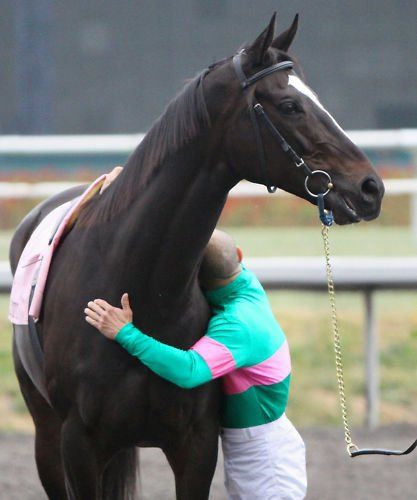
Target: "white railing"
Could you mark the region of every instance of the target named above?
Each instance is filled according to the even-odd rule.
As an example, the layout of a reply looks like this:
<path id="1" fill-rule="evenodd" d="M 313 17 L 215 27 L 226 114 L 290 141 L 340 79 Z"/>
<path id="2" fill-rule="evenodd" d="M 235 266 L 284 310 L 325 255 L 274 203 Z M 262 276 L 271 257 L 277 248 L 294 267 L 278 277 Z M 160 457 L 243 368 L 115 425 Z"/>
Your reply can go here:
<path id="1" fill-rule="evenodd" d="M 109 155 L 118 154 L 128 156 L 143 139 L 144 134 L 126 134 L 124 135 L 84 135 L 62 136 L 0 136 L 0 156 L 14 157 L 19 156 L 31 157 L 35 156 L 60 155 L 67 157 L 81 155 Z M 411 152 L 414 164 L 417 172 L 417 129 L 400 129 L 398 130 L 375 130 L 351 131 L 347 133 L 359 147 L 378 150 L 401 149 Z M 10 183 L 2 182 L 0 186 L 0 198 L 45 198 L 78 183 Z M 387 195 L 413 194 L 413 208 L 412 218 L 414 231 L 417 235 L 417 179 L 391 179 L 385 181 Z M 243 197 L 262 196 L 268 195 L 263 186 L 246 183 L 241 183 L 231 191 L 231 196 Z M 278 195 L 287 194 L 279 190 Z"/>
<path id="2" fill-rule="evenodd" d="M 144 136 L 143 132 L 138 134 L 98 135 L 61 135 L 39 136 L 18 136 L 8 135 L 0 136 L 0 154 L 15 155 L 54 154 L 129 154 L 140 142 Z M 372 130 L 348 131 L 347 135 L 360 147 L 384 150 L 397 148 L 417 151 L 417 129 L 398 129 L 396 130 Z"/>
<path id="3" fill-rule="evenodd" d="M 35 199 L 46 198 L 66 189 L 80 185 L 80 182 L 42 182 L 38 183 L 20 182 L 0 182 L 0 199 Z M 393 196 L 406 195 L 417 195 L 417 178 L 415 179 L 388 179 L 384 180 L 387 195 Z M 264 197 L 271 196 L 263 186 L 243 181 L 230 191 L 229 196 L 245 198 L 246 197 Z M 292 196 L 283 190 L 278 190 L 274 195 L 283 196 Z"/>
<path id="4" fill-rule="evenodd" d="M 93 154 L 127 154 L 131 153 L 144 137 L 143 133 L 139 134 L 97 135 L 60 135 L 38 136 L 27 136 L 13 135 L 0 136 L 0 155 L 26 155 L 31 156 L 40 154 L 45 155 L 52 154 L 56 155 Z"/>
<path id="5" fill-rule="evenodd" d="M 123 135 L 84 135 L 62 136 L 0 136 L 0 155 L 12 158 L 17 156 L 24 157 L 59 155 L 65 157 L 81 155 L 122 155 L 126 156 L 133 151 L 143 138 L 145 134 L 127 134 Z M 417 129 L 400 129 L 396 130 L 375 130 L 353 131 L 346 132 L 358 146 L 366 149 L 385 150 L 396 149 L 408 151 L 412 157 L 412 162 L 415 167 L 416 173 L 416 179 L 390 179 L 385 181 L 387 195 L 392 196 L 406 194 L 410 195 L 410 224 L 412 233 L 417 241 Z M 75 183 L 9 183 L 0 183 L 0 199 L 22 198 L 45 198 L 76 184 Z M 268 196 L 265 187 L 242 182 L 229 195 L 239 197 Z M 278 190 L 277 195 L 287 195 L 284 191 Z"/>

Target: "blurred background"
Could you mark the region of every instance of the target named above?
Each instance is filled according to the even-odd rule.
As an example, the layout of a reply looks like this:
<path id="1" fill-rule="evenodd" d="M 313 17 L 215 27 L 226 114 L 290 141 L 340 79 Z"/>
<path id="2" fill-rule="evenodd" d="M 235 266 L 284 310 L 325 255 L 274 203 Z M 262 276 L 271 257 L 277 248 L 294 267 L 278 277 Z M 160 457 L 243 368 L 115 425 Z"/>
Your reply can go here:
<path id="1" fill-rule="evenodd" d="M 278 29 L 287 28 L 296 12 L 301 14 L 300 29 L 292 49 L 300 58 L 310 85 L 318 91 L 323 101 L 346 129 L 414 127 L 417 120 L 417 101 L 414 94 L 417 86 L 416 45 L 417 3 L 412 0 L 379 0 L 340 2 L 329 0 L 294 0 L 287 2 L 272 0 L 251 1 L 247 0 L 121 0 L 117 2 L 106 0 L 74 1 L 52 0 L 2 0 L 0 26 L 1 40 L 0 133 L 108 134 L 145 131 L 185 80 L 210 63 L 233 53 L 246 41 L 251 42 L 266 24 L 273 11 L 278 10 Z"/>
<path id="2" fill-rule="evenodd" d="M 308 84 L 318 93 L 322 102 L 367 154 L 388 186 L 381 217 L 371 223 L 331 229 L 331 245 L 334 256 L 400 259 L 415 256 L 417 248 L 417 2 L 413 0 L 353 0 L 346 2 L 327 0 L 257 0 L 148 0 L 97 0 L 65 2 L 61 0 L 0 0 L 1 11 L 0 22 L 0 261 L 5 263 L 12 231 L 30 209 L 47 195 L 63 187 L 57 184 L 45 186 L 44 182 L 87 182 L 123 162 L 188 77 L 217 60 L 234 53 L 245 42 L 251 42 L 267 24 L 273 11 L 278 10 L 278 32 L 289 26 L 296 11 L 300 13 L 300 27 L 291 51 L 300 59 Z M 294 366 L 293 387 L 288 414 L 302 428 L 340 426 L 327 298 L 325 293 L 296 290 L 269 291 L 272 307 L 289 338 Z M 384 290 L 373 293 L 377 366 L 377 424 L 415 424 L 417 411 L 417 291 Z M 292 196 L 230 197 L 219 224 L 234 236 L 247 257 L 300 257 L 300 261 L 323 254 L 320 230 L 315 207 Z M 365 370 L 366 349 L 364 289 L 338 294 L 350 412 L 353 423 L 361 427 L 367 420 L 367 376 Z M 11 328 L 7 320 L 8 293 L 0 295 L 0 431 L 32 432 L 32 427 L 13 374 L 10 349 Z M 343 447 L 341 432 L 337 444 Z"/>

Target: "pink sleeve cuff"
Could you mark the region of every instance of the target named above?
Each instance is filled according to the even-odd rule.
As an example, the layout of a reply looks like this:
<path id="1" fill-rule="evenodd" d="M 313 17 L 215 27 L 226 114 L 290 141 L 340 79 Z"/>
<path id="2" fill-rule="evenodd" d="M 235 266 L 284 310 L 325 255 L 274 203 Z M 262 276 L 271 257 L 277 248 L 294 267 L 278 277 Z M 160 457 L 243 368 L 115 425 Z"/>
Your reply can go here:
<path id="1" fill-rule="evenodd" d="M 232 353 L 228 350 L 226 346 L 221 343 L 214 340 L 207 336 L 203 336 L 191 349 L 197 352 L 205 361 L 209 367 L 213 378 L 218 378 L 234 370 L 236 365 Z"/>

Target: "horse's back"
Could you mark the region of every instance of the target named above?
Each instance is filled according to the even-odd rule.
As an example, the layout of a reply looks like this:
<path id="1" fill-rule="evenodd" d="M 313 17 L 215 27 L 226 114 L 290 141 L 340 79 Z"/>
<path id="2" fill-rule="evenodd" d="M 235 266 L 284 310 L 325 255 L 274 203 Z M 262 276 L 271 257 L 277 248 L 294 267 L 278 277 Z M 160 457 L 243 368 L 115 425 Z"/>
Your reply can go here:
<path id="1" fill-rule="evenodd" d="M 85 189 L 85 185 L 81 185 L 66 190 L 51 197 L 36 206 L 26 215 L 17 228 L 12 238 L 9 250 L 9 257 L 12 273 L 14 274 L 18 264 L 21 255 L 25 246 L 34 230 L 45 217 L 54 209 L 64 203 L 73 199 L 82 194 Z"/>

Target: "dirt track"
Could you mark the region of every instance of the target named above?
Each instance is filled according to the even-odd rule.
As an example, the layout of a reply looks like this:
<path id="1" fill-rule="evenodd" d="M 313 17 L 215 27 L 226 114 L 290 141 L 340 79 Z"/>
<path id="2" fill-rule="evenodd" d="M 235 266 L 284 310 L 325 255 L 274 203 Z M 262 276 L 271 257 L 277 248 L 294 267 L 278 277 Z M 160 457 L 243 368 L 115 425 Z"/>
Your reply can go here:
<path id="1" fill-rule="evenodd" d="M 307 444 L 309 485 L 308 500 L 390 500 L 395 499 L 408 500 L 417 499 L 417 451 L 406 457 L 367 457 L 351 459 L 345 455 L 340 429 L 305 429 L 302 434 Z M 33 437 L 25 435 L 0 434 L 0 500 L 42 500 L 46 498 L 41 488 L 36 474 L 33 456 Z M 173 477 L 160 450 L 141 450 L 142 499 L 151 500 L 173 500 Z M 395 448 L 406 448 L 417 436 L 417 429 L 412 426 L 399 425 L 379 429 L 369 434 L 362 430 L 353 431 L 356 439 L 362 445 L 391 446 Z M 211 500 L 221 500 L 225 498 L 222 482 L 221 458 L 210 495 Z"/>

